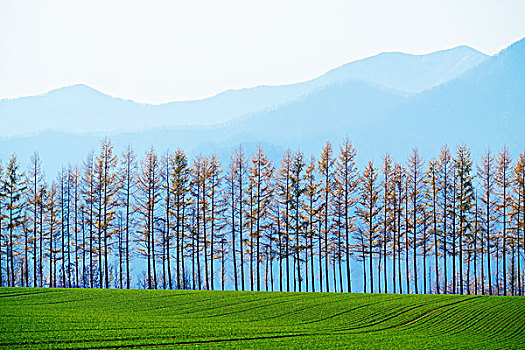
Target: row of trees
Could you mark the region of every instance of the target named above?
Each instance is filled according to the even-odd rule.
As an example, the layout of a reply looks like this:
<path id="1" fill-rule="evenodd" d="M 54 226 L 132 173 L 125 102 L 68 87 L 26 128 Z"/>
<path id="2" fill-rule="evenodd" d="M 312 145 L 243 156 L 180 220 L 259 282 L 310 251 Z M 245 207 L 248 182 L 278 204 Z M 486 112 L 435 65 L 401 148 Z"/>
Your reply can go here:
<path id="1" fill-rule="evenodd" d="M 303 152 L 287 151 L 279 164 L 273 164 L 260 147 L 249 160 L 241 146 L 236 149 L 227 168 L 223 169 L 216 156 L 198 156 L 190 162 L 182 149 L 159 155 L 150 148 L 139 162 L 131 146 L 118 157 L 111 142 L 104 139 L 97 155 L 90 153 L 80 166 L 65 167 L 52 182 L 45 179 L 38 154 L 33 155 L 27 171 L 23 172 L 14 154 L 0 169 L 0 286 L 129 288 L 271 290 L 289 291 L 352 292 L 357 281 L 364 292 L 407 293 L 438 293 L 523 295 L 524 285 L 525 152 L 514 163 L 505 148 L 495 156 L 488 150 L 475 168 L 468 146 L 460 145 L 453 153 L 445 146 L 438 157 L 425 162 L 415 148 L 405 163 L 397 163 L 387 154 L 379 165 L 369 161 L 361 171 L 356 165 L 356 149 L 346 140 L 337 151 L 327 142 L 318 158 L 305 159 Z"/>

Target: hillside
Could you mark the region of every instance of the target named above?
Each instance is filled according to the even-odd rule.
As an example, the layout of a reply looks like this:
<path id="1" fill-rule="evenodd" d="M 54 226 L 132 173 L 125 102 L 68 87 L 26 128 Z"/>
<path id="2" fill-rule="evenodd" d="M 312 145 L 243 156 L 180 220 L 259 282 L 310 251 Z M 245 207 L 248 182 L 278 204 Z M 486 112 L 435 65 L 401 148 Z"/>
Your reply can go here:
<path id="1" fill-rule="evenodd" d="M 320 349 L 349 348 L 425 348 L 432 349 L 455 348 L 480 348 L 489 349 L 516 348 L 525 343 L 525 299 L 517 297 L 460 296 L 444 295 L 412 295 L 317 293 L 227 292 L 196 291 L 108 290 L 1 288 L 0 293 L 0 348 L 74 348 L 78 349 L 113 348 L 166 348 L 170 347 L 191 348 L 316 348 Z"/>

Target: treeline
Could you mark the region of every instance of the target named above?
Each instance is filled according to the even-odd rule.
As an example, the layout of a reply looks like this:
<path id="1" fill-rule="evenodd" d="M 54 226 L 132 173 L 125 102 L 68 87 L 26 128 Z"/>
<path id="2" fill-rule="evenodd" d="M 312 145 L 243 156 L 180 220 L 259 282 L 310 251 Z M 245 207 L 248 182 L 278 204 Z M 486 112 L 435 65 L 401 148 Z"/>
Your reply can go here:
<path id="1" fill-rule="evenodd" d="M 327 142 L 318 158 L 306 159 L 302 152 L 287 151 L 279 164 L 273 164 L 260 147 L 249 159 L 240 145 L 224 168 L 216 156 L 198 156 L 190 161 L 182 149 L 157 155 L 152 148 L 139 160 L 130 146 L 118 157 L 110 140 L 104 140 L 97 154 L 89 153 L 81 165 L 64 168 L 52 182 L 45 179 L 38 154 L 34 154 L 27 170 L 23 172 L 15 155 L 0 167 L 0 286 L 112 288 L 216 289 L 339 292 L 357 291 L 352 286 L 358 278 L 364 292 L 524 295 L 525 152 L 514 162 L 506 148 L 494 155 L 488 150 L 475 167 L 469 148 L 462 144 L 453 153 L 446 145 L 436 158 L 425 162 L 415 148 L 404 163 L 396 163 L 387 153 L 380 164 L 369 162 L 360 170 L 356 165 L 356 151 L 348 139 L 336 150 Z"/>

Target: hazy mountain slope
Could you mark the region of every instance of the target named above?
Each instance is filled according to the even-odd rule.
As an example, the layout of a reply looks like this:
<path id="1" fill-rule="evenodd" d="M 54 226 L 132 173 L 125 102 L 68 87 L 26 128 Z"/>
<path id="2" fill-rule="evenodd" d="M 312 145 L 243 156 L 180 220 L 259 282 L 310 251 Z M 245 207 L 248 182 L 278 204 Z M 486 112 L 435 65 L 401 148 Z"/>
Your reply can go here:
<path id="1" fill-rule="evenodd" d="M 372 159 L 379 161 L 383 153 L 390 152 L 398 160 L 404 162 L 412 147 L 418 146 L 426 159 L 439 153 L 440 148 L 446 143 L 453 147 L 462 142 L 467 142 L 476 158 L 489 146 L 496 151 L 506 144 L 515 155 L 525 148 L 525 41 L 524 39 L 455 79 L 425 92 L 410 96 L 363 82 L 355 81 L 331 85 L 278 108 L 240 118 L 218 126 L 207 126 L 176 128 L 159 128 L 141 131 L 115 134 L 112 139 L 119 149 L 132 143 L 139 154 L 152 145 L 160 152 L 170 149 L 183 148 L 192 156 L 201 153 L 217 153 L 223 161 L 227 161 L 234 147 L 242 143 L 246 145 L 248 155 L 260 143 L 275 162 L 287 148 L 300 149 L 307 155 L 319 155 L 322 145 L 329 140 L 337 146 L 346 136 L 357 146 L 359 163 Z M 16 152 L 26 163 L 33 150 L 39 150 L 48 173 L 54 174 L 60 166 L 79 162 L 91 148 L 98 148 L 100 136 L 74 136 L 70 134 L 47 132 L 39 136 L 0 140 L 0 159 L 6 160 L 11 152 Z"/>
<path id="2" fill-rule="evenodd" d="M 368 124 L 372 118 L 380 118 L 382 112 L 404 101 L 406 97 L 395 92 L 374 87 L 362 82 L 350 82 L 343 84 L 337 84 L 307 96 L 300 100 L 272 111 L 235 120 L 221 126 L 209 127 L 159 128 L 135 132 L 118 133 L 110 137 L 119 148 L 131 143 L 140 155 L 152 145 L 159 153 L 169 149 L 182 148 L 191 155 L 214 152 L 224 161 L 228 160 L 233 148 L 241 143 L 245 145 L 248 155 L 261 143 L 273 159 L 278 159 L 287 147 L 299 147 L 305 151 L 317 152 L 316 147 L 328 139 L 337 141 L 346 135 L 348 128 L 353 125 L 362 127 Z M 12 151 L 27 159 L 34 150 L 38 150 L 49 171 L 53 173 L 69 163 L 78 163 L 90 150 L 98 148 L 102 136 L 92 135 L 74 135 L 63 132 L 45 132 L 39 135 L 0 140 L 0 159 L 6 159 Z"/>
<path id="3" fill-rule="evenodd" d="M 408 93 L 418 93 L 454 79 L 466 71 L 478 65 L 489 57 L 467 46 L 461 46 L 452 49 L 440 51 L 425 55 L 411 55 L 397 52 L 389 53 L 382 53 L 376 56 L 344 65 L 325 74 L 317 79 L 326 84 L 330 84 L 352 80 L 359 80 Z"/>
<path id="4" fill-rule="evenodd" d="M 376 130 L 382 136 L 385 146 L 396 143 L 399 134 L 407 145 L 434 149 L 445 143 L 453 145 L 464 142 L 477 151 L 491 147 L 494 151 L 505 145 L 515 152 L 523 151 L 525 147 L 525 40 L 521 40 L 487 61 L 456 79 L 431 90 L 410 98 L 384 117 L 388 122 Z"/>
<path id="5" fill-rule="evenodd" d="M 329 88 L 289 106 L 251 118 L 237 127 L 239 135 L 251 131 L 252 137 L 283 146 L 299 147 L 308 152 L 318 152 L 323 142 L 328 140 L 339 143 L 345 135 L 354 141 L 364 158 L 378 158 L 387 151 L 399 158 L 405 158 L 413 147 L 419 147 L 426 156 L 436 156 L 443 144 L 449 144 L 452 148 L 463 142 L 472 147 L 475 157 L 489 147 L 496 151 L 505 145 L 514 153 L 522 151 L 525 147 L 525 39 L 518 42 L 452 81 L 421 93 L 403 98 L 386 95 L 365 93 L 371 86 L 353 86 L 353 90 L 343 84 L 336 89 Z"/>
<path id="6" fill-rule="evenodd" d="M 111 97 L 84 85 L 79 85 L 58 89 L 43 95 L 0 101 L 0 120 L 9 121 L 0 131 L 0 137 L 33 134 L 47 130 L 80 133 L 112 133 L 166 126 L 171 127 L 186 125 L 210 125 L 224 122 L 243 116 L 271 110 L 298 100 L 307 95 L 332 85 L 357 80 L 361 80 L 372 84 L 410 93 L 419 92 L 451 79 L 486 59 L 486 55 L 467 47 L 458 47 L 452 49 L 421 56 L 398 53 L 387 53 L 343 65 L 316 79 L 302 83 L 280 86 L 262 86 L 249 89 L 231 90 L 203 100 L 176 102 L 157 105 L 140 104 L 135 102 Z"/>

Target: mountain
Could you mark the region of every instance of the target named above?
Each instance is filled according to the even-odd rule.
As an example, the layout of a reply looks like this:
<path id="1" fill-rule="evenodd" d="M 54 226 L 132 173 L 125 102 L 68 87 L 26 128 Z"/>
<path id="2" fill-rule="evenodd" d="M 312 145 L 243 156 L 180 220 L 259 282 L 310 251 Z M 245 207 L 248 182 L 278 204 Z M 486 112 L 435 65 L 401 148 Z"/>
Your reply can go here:
<path id="1" fill-rule="evenodd" d="M 352 80 L 360 80 L 384 87 L 405 92 L 411 94 L 418 93 L 454 79 L 466 71 L 485 61 L 489 57 L 467 46 L 460 46 L 452 49 L 440 51 L 425 55 L 411 55 L 398 52 L 388 53 L 382 53 L 376 56 L 347 64 L 333 70 L 316 79 L 324 85 L 329 85 L 335 83 L 341 83 Z"/>
<path id="2" fill-rule="evenodd" d="M 522 39 L 459 77 L 435 88 L 411 97 L 384 116 L 387 122 L 375 130 L 382 134 L 384 144 L 396 144 L 399 134 L 407 145 L 423 147 L 435 153 L 436 149 L 446 143 L 452 146 L 464 142 L 478 153 L 490 147 L 494 152 L 506 145 L 514 154 L 525 150 L 525 39 Z"/>
<path id="3" fill-rule="evenodd" d="M 259 145 L 264 145 L 265 150 L 275 160 L 279 158 L 287 147 L 300 147 L 304 150 L 317 151 L 316 146 L 329 139 L 335 141 L 343 137 L 349 126 L 354 125 L 365 126 L 369 121 L 361 117 L 381 118 L 382 113 L 405 100 L 405 95 L 394 91 L 375 87 L 363 82 L 355 81 L 342 84 L 336 84 L 306 96 L 302 99 L 268 112 L 264 112 L 234 120 L 219 126 L 209 126 L 149 129 L 138 132 L 125 132 L 112 135 L 111 139 L 118 146 L 132 145 L 140 155 L 152 145 L 159 153 L 169 149 L 182 148 L 191 156 L 201 153 L 215 152 L 222 161 L 227 161 L 233 148 L 242 143 L 249 155 Z M 0 142 L 0 159 L 6 159 L 12 150 L 27 159 L 36 149 L 52 174 L 69 163 L 78 163 L 90 150 L 99 148 L 100 136 L 87 134 L 77 135 L 61 131 L 49 131 L 33 136 L 9 138 Z M 324 119 L 323 123 L 318 122 Z"/>
<path id="4" fill-rule="evenodd" d="M 438 155 L 440 148 L 447 143 L 452 148 L 463 142 L 470 146 L 476 159 L 489 147 L 495 152 L 506 145 L 514 156 L 525 149 L 525 43 L 524 39 L 446 82 L 416 94 L 361 80 L 334 81 L 280 106 L 235 118 L 219 125 L 153 128 L 145 130 L 116 133 L 110 136 L 119 150 L 131 143 L 140 156 L 151 145 L 160 153 L 168 149 L 182 148 L 190 155 L 216 153 L 224 163 L 228 161 L 234 147 L 242 143 L 248 155 L 260 144 L 273 160 L 277 162 L 287 148 L 303 150 L 307 158 L 311 155 L 318 156 L 324 143 L 331 140 L 336 147 L 346 136 L 354 143 L 358 151 L 358 160 L 360 164 L 371 159 L 377 162 L 388 151 L 397 161 L 404 162 L 412 147 L 419 147 L 425 159 Z M 48 131 L 36 136 L 0 139 L 0 159 L 6 160 L 14 150 L 26 163 L 32 151 L 39 150 L 48 174 L 55 174 L 60 167 L 69 163 L 78 164 L 90 149 L 98 149 L 100 141 L 100 135 L 74 135 L 70 133 Z"/>
<path id="5" fill-rule="evenodd" d="M 525 38 L 452 80 L 418 94 L 407 95 L 359 81 L 331 85 L 285 106 L 238 120 L 234 123 L 214 129 L 214 133 L 207 132 L 205 138 L 207 144 L 226 145 L 230 147 L 240 143 L 258 141 L 275 145 L 281 148 L 298 148 L 309 154 L 318 154 L 324 142 L 329 141 L 339 144 L 346 136 L 357 146 L 361 160 L 374 159 L 378 161 L 388 151 L 400 160 L 405 159 L 413 147 L 419 147 L 425 157 L 436 156 L 446 143 L 453 149 L 458 144 L 465 143 L 472 148 L 473 155 L 477 157 L 489 147 L 495 152 L 506 145 L 515 155 L 525 149 Z M 173 139 L 182 139 L 182 134 L 172 130 Z M 199 139 L 197 131 L 192 136 L 193 141 Z"/>
<path id="6" fill-rule="evenodd" d="M 161 127 L 196 126 L 220 124 L 244 116 L 267 112 L 302 99 L 307 96 L 333 85 L 338 85 L 353 81 L 362 81 L 372 85 L 409 94 L 418 93 L 455 78 L 467 70 L 486 60 L 488 56 L 466 46 L 454 48 L 425 55 L 412 55 L 400 53 L 386 53 L 346 64 L 310 81 L 296 84 L 277 86 L 261 86 L 249 89 L 229 90 L 213 97 L 201 100 L 176 102 L 157 105 L 142 104 L 106 95 L 86 85 L 78 85 L 57 89 L 42 95 L 0 101 L 0 119 L 10 121 L 0 131 L 0 137 L 9 137 L 25 135 L 34 135 L 44 131 L 59 131 L 83 134 L 102 134 L 141 130 Z"/>

